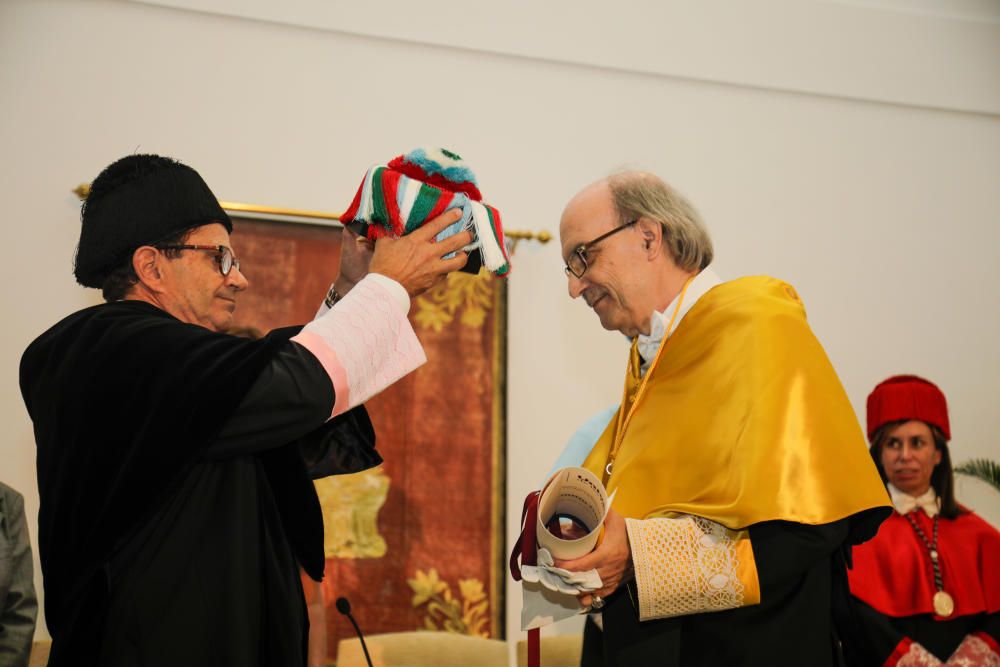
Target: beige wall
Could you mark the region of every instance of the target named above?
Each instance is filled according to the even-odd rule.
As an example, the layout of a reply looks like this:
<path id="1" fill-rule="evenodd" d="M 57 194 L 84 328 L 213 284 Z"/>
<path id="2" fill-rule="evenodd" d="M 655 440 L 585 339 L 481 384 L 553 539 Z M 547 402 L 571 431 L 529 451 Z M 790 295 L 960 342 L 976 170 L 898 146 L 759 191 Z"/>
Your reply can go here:
<path id="1" fill-rule="evenodd" d="M 448 145 L 468 158 L 508 227 L 556 230 L 561 207 L 579 186 L 624 165 L 655 170 L 690 196 L 707 220 L 719 248 L 715 268 L 724 278 L 765 272 L 793 282 L 860 415 L 869 388 L 892 372 L 918 372 L 939 382 L 951 401 L 954 459 L 998 455 L 1000 368 L 1000 189 L 1000 41 L 990 5 L 974 2 L 760 2 L 750 30 L 739 4 L 664 2 L 653 16 L 642 16 L 639 2 L 625 2 L 613 16 L 598 2 L 575 3 L 573 16 L 511 3 L 491 14 L 480 7 L 465 26 L 440 20 L 449 2 L 420 3 L 425 11 L 382 22 L 360 3 L 296 1 L 277 15 L 254 13 L 255 21 L 224 14 L 278 8 L 278 3 L 188 2 L 220 13 L 190 12 L 130 1 L 0 2 L 0 130 L 7 237 L 0 278 L 6 325 L 0 333 L 0 414 L 9 431 L 0 445 L 0 479 L 24 491 L 32 518 L 37 511 L 31 430 L 16 383 L 19 354 L 31 339 L 63 315 L 95 302 L 97 295 L 73 285 L 70 267 L 78 231 L 78 202 L 68 190 L 123 154 L 138 150 L 172 154 L 195 166 L 223 199 L 328 210 L 345 208 L 367 166 L 420 144 Z M 624 362 L 624 340 L 603 330 L 585 306 L 568 300 L 557 246 L 520 245 L 510 281 L 508 532 L 515 533 L 521 497 L 538 483 L 578 423 L 617 399 Z M 1000 496 L 977 483 L 960 482 L 960 497 L 1000 525 Z M 515 637 L 519 594 L 512 588 L 507 619 Z"/>

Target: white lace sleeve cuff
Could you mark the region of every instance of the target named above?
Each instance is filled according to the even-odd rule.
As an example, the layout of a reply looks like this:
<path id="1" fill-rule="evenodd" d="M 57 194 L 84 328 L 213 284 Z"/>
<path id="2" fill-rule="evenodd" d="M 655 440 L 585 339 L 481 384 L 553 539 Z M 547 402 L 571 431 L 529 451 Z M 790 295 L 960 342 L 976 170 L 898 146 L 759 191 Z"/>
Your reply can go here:
<path id="1" fill-rule="evenodd" d="M 322 364 L 334 385 L 335 399 L 331 417 L 363 403 L 426 362 L 426 356 L 407 317 L 409 299 L 401 285 L 383 276 L 369 274 L 332 308 L 318 314 L 317 318 L 305 326 L 292 340 L 306 347 Z M 404 302 L 391 284 L 403 291 Z"/>
<path id="2" fill-rule="evenodd" d="M 377 283 L 382 286 L 391 293 L 393 297 L 399 304 L 404 313 L 408 313 L 411 301 L 409 295 L 404 287 L 397 281 L 381 274 L 375 273 L 368 273 L 365 277 Z M 331 310 L 326 304 L 325 300 L 320 305 L 313 319 L 318 319 Z"/>
<path id="3" fill-rule="evenodd" d="M 746 531 L 733 531 L 701 517 L 683 515 L 676 518 L 626 519 L 639 598 L 640 621 L 690 614 L 725 610 L 759 603 L 760 594 L 750 541 Z"/>
<path id="4" fill-rule="evenodd" d="M 906 639 L 902 640 L 908 643 L 906 653 L 894 660 L 894 655 L 889 658 L 885 664 L 897 667 L 941 667 L 942 662 L 920 644 Z M 987 663 L 972 662 L 967 665 L 978 665 Z"/>

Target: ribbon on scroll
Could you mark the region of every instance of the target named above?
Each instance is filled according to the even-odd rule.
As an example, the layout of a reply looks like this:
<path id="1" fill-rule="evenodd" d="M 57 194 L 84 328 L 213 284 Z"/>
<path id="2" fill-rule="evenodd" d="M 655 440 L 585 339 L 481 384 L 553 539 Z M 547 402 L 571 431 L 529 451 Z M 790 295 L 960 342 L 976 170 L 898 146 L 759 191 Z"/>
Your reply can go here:
<path id="1" fill-rule="evenodd" d="M 529 667 L 538 667 L 538 632 L 541 627 L 589 611 L 580 606 L 577 596 L 597 590 L 603 585 L 597 571 L 573 572 L 554 566 L 555 559 L 570 560 L 584 556 L 596 547 L 603 535 L 604 521 L 612 502 L 600 480 L 588 470 L 570 466 L 554 473 L 540 492 L 533 492 L 526 497 L 522 519 L 522 531 L 511 555 L 510 564 L 512 577 L 522 583 L 523 600 L 522 613 L 522 630 L 528 631 Z"/>

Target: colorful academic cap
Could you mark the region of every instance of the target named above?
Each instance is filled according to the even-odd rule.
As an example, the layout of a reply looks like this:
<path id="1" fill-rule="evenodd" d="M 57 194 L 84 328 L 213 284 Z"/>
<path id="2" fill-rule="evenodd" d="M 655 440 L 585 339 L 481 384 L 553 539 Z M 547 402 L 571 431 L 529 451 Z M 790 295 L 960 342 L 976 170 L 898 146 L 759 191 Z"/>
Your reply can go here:
<path id="1" fill-rule="evenodd" d="M 495 208 L 484 203 L 474 174 L 459 155 L 442 148 L 420 148 L 395 158 L 385 165 L 377 165 L 370 167 L 350 206 L 341 217 L 341 223 L 371 240 L 386 236 L 397 237 L 408 234 L 447 210 L 459 207 L 462 211 L 462 217 L 438 235 L 438 241 L 466 229 L 472 232 L 473 240 L 464 250 L 469 253 L 469 261 L 463 271 L 477 273 L 481 265 L 502 278 L 510 272 L 510 262 L 503 234 L 500 212 Z"/>

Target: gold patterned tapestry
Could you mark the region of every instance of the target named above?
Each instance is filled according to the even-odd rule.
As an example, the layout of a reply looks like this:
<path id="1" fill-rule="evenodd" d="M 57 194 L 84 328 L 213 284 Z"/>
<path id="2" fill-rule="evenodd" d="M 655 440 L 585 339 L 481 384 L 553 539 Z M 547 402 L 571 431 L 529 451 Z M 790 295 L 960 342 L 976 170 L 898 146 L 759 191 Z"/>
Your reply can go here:
<path id="1" fill-rule="evenodd" d="M 329 658 L 333 660 L 338 641 L 354 634 L 349 622 L 333 607 L 337 596 L 346 596 L 365 634 L 423 629 L 443 630 L 500 638 L 503 632 L 503 550 L 506 297 L 505 283 L 487 274 L 472 275 L 455 273 L 414 302 L 409 315 L 428 356 L 427 364 L 366 404 L 377 432 L 377 447 L 386 463 L 366 473 L 321 479 L 315 484 L 323 507 L 327 563 L 322 590 L 326 612 L 326 636 Z M 265 332 L 276 327 L 303 323 L 311 319 L 337 272 L 341 232 L 339 228 L 234 218 L 233 245 L 251 285 L 237 308 L 235 325 Z"/>

